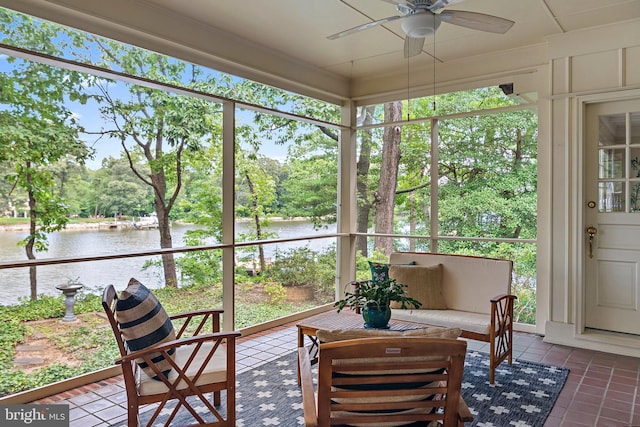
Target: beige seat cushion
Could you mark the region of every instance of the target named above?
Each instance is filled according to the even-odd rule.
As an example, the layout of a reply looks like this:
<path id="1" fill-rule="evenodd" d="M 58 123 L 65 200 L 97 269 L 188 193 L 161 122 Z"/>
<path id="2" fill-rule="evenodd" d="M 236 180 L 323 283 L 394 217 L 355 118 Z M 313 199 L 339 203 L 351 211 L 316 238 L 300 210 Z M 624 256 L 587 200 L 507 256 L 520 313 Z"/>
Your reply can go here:
<path id="1" fill-rule="evenodd" d="M 220 346 L 217 350 L 196 382 L 196 385 L 208 384 L 226 381 L 227 377 L 226 372 L 226 348 Z M 166 392 L 167 388 L 162 381 L 155 380 L 139 370 L 138 387 L 140 395 L 149 395 Z M 187 371 L 187 377 L 193 378 L 214 346 L 214 342 L 207 342 L 202 345 L 197 354 L 194 360 Z M 184 367 L 195 346 L 193 345 L 179 347 L 175 353 L 175 361 L 178 366 Z M 169 381 L 174 382 L 178 376 L 174 369 L 169 375 Z M 188 385 L 182 379 L 177 388 L 184 389 Z"/>
<path id="2" fill-rule="evenodd" d="M 465 331 L 483 334 L 489 334 L 491 329 L 491 316 L 486 314 L 467 312 L 455 310 L 419 310 L 397 309 L 392 309 L 392 314 L 390 318 L 403 321 L 408 321 L 447 328 L 448 327 L 458 327 Z"/>
<path id="3" fill-rule="evenodd" d="M 443 267 L 441 263 L 433 266 L 422 266 L 392 265 L 389 270 L 389 276 L 400 284 L 406 285 L 405 292 L 406 294 L 422 303 L 421 309 L 445 310 L 447 307 L 442 291 L 442 281 Z M 401 308 L 401 303 L 395 301 L 391 303 L 391 308 Z"/>

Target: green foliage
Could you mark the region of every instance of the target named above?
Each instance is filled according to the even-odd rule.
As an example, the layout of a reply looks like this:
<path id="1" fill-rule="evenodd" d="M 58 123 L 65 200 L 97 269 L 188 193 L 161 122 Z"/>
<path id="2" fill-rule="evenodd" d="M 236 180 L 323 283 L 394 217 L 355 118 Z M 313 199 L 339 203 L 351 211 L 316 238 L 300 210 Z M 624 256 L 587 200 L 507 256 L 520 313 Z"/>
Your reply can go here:
<path id="1" fill-rule="evenodd" d="M 46 233 L 59 230 L 67 223 L 67 207 L 62 198 L 60 189 L 55 187 L 54 173 L 56 164 L 63 159 L 70 165 L 81 164 L 92 154 L 78 136 L 82 129 L 68 105 L 68 101 L 84 101 L 83 87 L 89 80 L 82 79 L 80 74 L 43 64 L 15 58 L 8 58 L 11 66 L 0 74 L 0 84 L 3 89 L 0 94 L 0 162 L 10 165 L 12 170 L 4 178 L 22 190 L 28 199 L 31 224 L 30 234 L 23 241 L 29 257 L 34 258 L 33 250 L 42 251 L 47 249 Z M 4 35 L 2 42 L 17 45 L 52 55 L 61 55 L 62 50 L 78 43 L 74 32 L 53 24 L 38 21 L 24 15 L 2 10 L 0 14 L 0 33 Z"/>
<path id="2" fill-rule="evenodd" d="M 391 301 L 400 302 L 402 308 L 418 308 L 423 304 L 409 296 L 405 295 L 405 291 L 406 285 L 397 283 L 395 279 L 389 279 L 384 281 L 374 282 L 370 280 L 359 282 L 358 289 L 354 292 L 346 291 L 344 298 L 335 302 L 334 306 L 338 308 L 338 312 L 348 307 L 353 309 L 360 308 L 368 304 L 375 304 L 379 308 L 388 307 Z"/>
<path id="3" fill-rule="evenodd" d="M 264 291 L 269 295 L 269 300 L 270 304 L 282 304 L 286 299 L 287 294 L 286 289 L 279 283 L 270 281 L 263 284 Z"/>
<path id="4" fill-rule="evenodd" d="M 26 321 L 59 317 L 63 316 L 65 312 L 63 296 L 52 296 L 40 295 L 38 300 L 20 299 L 20 305 L 14 306 L 0 306 L 0 318 L 10 318 L 19 321 Z"/>
<path id="5" fill-rule="evenodd" d="M 26 327 L 18 321 L 13 319 L 8 319 L 3 314 L 0 318 L 2 322 L 3 326 L 0 330 L 0 370 L 7 368 L 11 368 L 13 364 L 14 346 L 21 342 L 26 333 Z"/>
<path id="6" fill-rule="evenodd" d="M 291 162 L 287 179 L 283 185 L 285 191 L 282 197 L 284 212 L 287 216 L 311 218 L 317 225 L 323 222 L 334 222 L 337 214 L 337 165 L 335 151 L 328 154 L 312 156 L 306 159 L 301 159 Z"/>
<path id="7" fill-rule="evenodd" d="M 317 260 L 316 273 L 320 286 L 320 290 L 327 292 L 332 292 L 335 290 L 336 280 L 336 267 L 337 253 L 335 245 L 333 245 L 323 251 L 317 253 Z"/>
<path id="8" fill-rule="evenodd" d="M 32 388 L 35 388 L 32 381 L 33 377 L 28 375 L 24 372 L 4 367 L 0 367 L 0 396 L 2 396 L 15 393 Z"/>
<path id="9" fill-rule="evenodd" d="M 278 282 L 285 286 L 323 286 L 322 278 L 319 273 L 319 265 L 317 253 L 305 247 L 300 247 L 282 251 L 277 251 L 274 262 L 270 265 L 265 273 L 265 277 Z"/>
<path id="10" fill-rule="evenodd" d="M 219 250 L 208 250 L 191 252 L 185 254 L 176 260 L 176 264 L 179 267 L 182 286 L 195 285 L 209 285 L 219 281 L 222 276 L 222 252 Z M 184 239 L 187 246 L 196 246 L 205 244 L 205 240 L 202 236 L 208 236 L 209 230 L 191 230 L 186 233 Z"/>
<path id="11" fill-rule="evenodd" d="M 101 169 L 91 174 L 91 190 L 87 195 L 93 205 L 84 209 L 90 209 L 89 214 L 101 215 L 105 217 L 112 217 L 116 214 L 125 214 L 133 216 L 142 216 L 154 211 L 152 190 L 134 175 L 131 171 L 128 160 L 123 156 L 118 159 L 111 157 L 103 159 Z M 136 163 L 136 167 L 142 168 L 144 166 Z"/>
<path id="12" fill-rule="evenodd" d="M 236 328 L 240 329 L 258 324 L 264 321 L 280 318 L 303 310 L 315 307 L 315 303 L 309 302 L 310 303 L 286 304 L 275 305 L 264 303 L 241 305 L 236 306 Z"/>

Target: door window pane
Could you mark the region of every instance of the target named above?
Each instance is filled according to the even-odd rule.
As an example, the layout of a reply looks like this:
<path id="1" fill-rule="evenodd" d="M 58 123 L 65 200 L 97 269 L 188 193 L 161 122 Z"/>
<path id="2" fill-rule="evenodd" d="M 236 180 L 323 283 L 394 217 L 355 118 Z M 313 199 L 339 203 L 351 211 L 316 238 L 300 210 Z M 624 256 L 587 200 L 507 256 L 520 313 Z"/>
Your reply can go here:
<path id="1" fill-rule="evenodd" d="M 640 144 L 640 112 L 630 113 L 630 126 L 631 130 L 630 134 L 631 138 L 630 144 Z"/>
<path id="2" fill-rule="evenodd" d="M 625 183 L 621 182 L 605 181 L 599 183 L 599 212 L 625 212 L 625 202 L 624 198 L 625 192 Z"/>
<path id="3" fill-rule="evenodd" d="M 599 150 L 599 179 L 625 178 L 624 162 L 625 152 L 625 148 L 611 149 L 605 148 Z"/>
<path id="4" fill-rule="evenodd" d="M 599 146 L 623 145 L 626 141 L 626 131 L 625 133 L 626 124 L 625 113 L 620 114 L 604 115 L 599 116 Z"/>

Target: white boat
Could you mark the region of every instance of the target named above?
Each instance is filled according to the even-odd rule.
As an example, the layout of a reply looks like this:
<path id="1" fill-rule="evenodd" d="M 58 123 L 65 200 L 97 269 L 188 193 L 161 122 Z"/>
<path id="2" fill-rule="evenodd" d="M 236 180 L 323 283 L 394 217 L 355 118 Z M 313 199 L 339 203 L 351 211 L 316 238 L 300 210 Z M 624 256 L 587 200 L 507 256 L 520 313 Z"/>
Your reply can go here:
<path id="1" fill-rule="evenodd" d="M 146 216 L 140 217 L 137 221 L 134 216 L 132 223 L 133 229 L 144 229 L 159 228 L 159 224 L 156 212 L 154 212 Z"/>

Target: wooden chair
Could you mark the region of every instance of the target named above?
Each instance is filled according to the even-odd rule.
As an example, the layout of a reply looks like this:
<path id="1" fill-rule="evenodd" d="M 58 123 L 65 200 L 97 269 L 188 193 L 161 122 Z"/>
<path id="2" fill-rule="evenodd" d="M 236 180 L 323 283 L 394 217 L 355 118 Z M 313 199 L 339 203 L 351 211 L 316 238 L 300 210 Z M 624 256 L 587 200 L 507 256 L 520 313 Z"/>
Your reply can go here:
<path id="1" fill-rule="evenodd" d="M 220 332 L 220 309 L 203 310 L 171 316 L 171 321 L 176 322 L 176 339 L 141 350 L 130 351 L 119 327 L 117 320 L 116 303 L 118 299 L 115 288 L 111 285 L 104 290 L 102 303 L 118 344 L 121 356 L 115 362 L 121 365 L 127 394 L 128 412 L 128 427 L 139 426 L 139 406 L 154 403 L 159 403 L 145 426 L 152 426 L 168 402 L 178 401 L 164 425 L 169 426 L 182 407 L 192 414 L 195 425 L 235 427 L 235 339 L 241 335 L 237 332 Z M 150 354 L 160 352 L 171 363 L 172 369 L 167 379 L 161 372 L 151 359 Z M 158 375 L 160 380 L 151 378 L 136 364 L 136 359 L 143 359 Z M 194 408 L 195 404 L 199 405 L 204 404 L 215 418 L 214 422 L 207 422 Z M 226 390 L 226 418 L 219 411 L 222 390 Z M 213 393 L 213 403 L 206 397 L 204 393 Z M 174 358 L 169 356 L 171 349 L 175 349 Z M 186 400 L 190 395 L 192 401 Z"/>
<path id="2" fill-rule="evenodd" d="M 347 340 L 320 344 L 318 371 L 317 408 L 308 349 L 301 347 L 298 352 L 300 366 L 305 426 L 356 425 L 397 425 L 416 423 L 410 425 L 427 425 L 431 422 L 439 420 L 445 427 L 460 426 L 474 418 L 460 395 L 467 341 L 453 339 L 404 337 L 398 338 L 383 337 Z"/>

